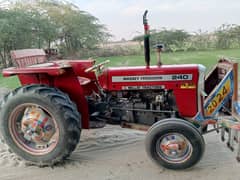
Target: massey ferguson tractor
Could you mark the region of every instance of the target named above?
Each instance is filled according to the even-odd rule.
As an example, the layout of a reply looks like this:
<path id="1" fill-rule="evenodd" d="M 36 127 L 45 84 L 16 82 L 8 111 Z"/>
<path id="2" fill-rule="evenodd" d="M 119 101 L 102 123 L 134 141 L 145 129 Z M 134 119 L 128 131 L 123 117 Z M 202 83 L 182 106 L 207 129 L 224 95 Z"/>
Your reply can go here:
<path id="1" fill-rule="evenodd" d="M 234 144 L 238 144 L 237 160 L 240 161 L 240 138 L 238 134 L 240 127 L 240 107 L 238 103 L 238 64 L 226 59 L 221 59 L 209 73 L 205 74 L 206 68 L 200 64 L 172 65 L 164 65 L 159 57 L 157 65 L 150 65 L 149 29 L 146 10 L 143 17 L 143 21 L 145 33 L 144 39 L 145 57 L 146 65 L 134 67 L 118 67 L 104 68 L 104 64 L 110 61 L 105 61 L 96 65 L 94 60 L 59 60 L 46 62 L 46 57 L 43 51 L 38 49 L 18 50 L 12 51 L 11 57 L 16 63 L 16 67 L 4 69 L 2 73 L 5 77 L 17 75 L 22 85 L 5 96 L 1 102 L 0 117 L 0 129 L 3 137 L 12 151 L 28 162 L 40 166 L 53 165 L 67 158 L 75 149 L 79 141 L 81 129 L 101 128 L 107 123 L 119 124 L 123 127 L 147 131 L 145 143 L 147 153 L 153 161 L 166 168 L 173 169 L 184 169 L 195 165 L 203 156 L 205 145 L 203 134 L 214 131 L 220 132 L 223 142 L 226 134 L 228 134 L 227 145 L 233 151 Z M 163 46 L 158 45 L 156 50 L 160 53 Z"/>

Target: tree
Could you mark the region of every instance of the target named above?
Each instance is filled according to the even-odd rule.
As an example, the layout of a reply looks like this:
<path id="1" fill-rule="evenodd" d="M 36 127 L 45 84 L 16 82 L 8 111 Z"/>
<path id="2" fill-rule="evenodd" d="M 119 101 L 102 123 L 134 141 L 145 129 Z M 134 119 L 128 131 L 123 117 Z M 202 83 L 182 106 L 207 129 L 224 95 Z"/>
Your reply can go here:
<path id="1" fill-rule="evenodd" d="M 48 41 L 50 37 L 54 34 L 54 30 L 51 25 L 50 26 L 47 20 L 43 18 L 37 13 L 30 13 L 26 12 L 16 9 L 12 9 L 8 10 L 6 9 L 4 10 L 0 10 L 0 54 L 2 61 L 3 66 L 11 65 L 11 61 L 9 61 L 9 56 L 10 50 L 34 47 L 38 47 L 38 48 L 42 47 L 43 43 Z"/>
<path id="2" fill-rule="evenodd" d="M 10 50 L 16 49 L 33 48 L 44 48 L 59 47 L 66 56 L 76 54 L 80 51 L 94 49 L 99 42 L 102 42 L 110 36 L 103 25 L 99 23 L 98 19 L 86 12 L 80 10 L 79 8 L 72 4 L 64 1 L 48 0 L 42 0 L 28 1 L 26 0 L 18 1 L 8 0 L 10 5 L 8 8 L 0 6 L 0 55 L 1 61 L 4 67 L 11 65 L 11 61 L 9 59 Z"/>
<path id="3" fill-rule="evenodd" d="M 230 32 L 232 28 L 232 25 L 226 24 L 222 24 L 215 33 L 217 39 L 216 43 L 216 47 L 222 49 L 229 49 L 231 47 L 231 43 L 233 39 L 232 40 L 232 36 Z"/>
<path id="4" fill-rule="evenodd" d="M 52 23 L 56 26 L 57 36 L 55 40 L 60 47 L 68 54 L 73 54 L 77 52 L 82 49 L 90 49 L 95 48 L 97 44 L 105 40 L 110 36 L 107 32 L 105 26 L 99 23 L 98 19 L 86 12 L 82 11 L 76 6 L 70 3 L 65 2 L 61 1 L 49 0 L 38 0 L 28 3 L 19 3 L 15 6 L 20 9 L 27 9 L 32 12 L 37 12 L 43 16 L 49 19 L 51 23 Z"/>
<path id="5" fill-rule="evenodd" d="M 235 48 L 239 48 L 240 46 L 240 26 L 238 25 L 232 25 L 232 27 L 229 32 L 230 33 L 230 37 L 233 39 L 234 45 L 236 44 L 236 46 L 233 47 Z"/>
<path id="6" fill-rule="evenodd" d="M 151 40 L 151 45 L 153 46 L 159 43 L 163 43 L 165 46 L 165 50 L 168 50 L 175 51 L 175 49 L 181 49 L 183 44 L 185 43 L 185 42 L 190 36 L 188 33 L 183 30 L 168 30 L 164 28 L 161 30 L 152 30 L 150 31 L 151 37 L 150 42 Z M 142 41 L 144 37 L 145 36 L 136 36 L 138 37 L 134 37 L 133 40 L 140 41 Z"/>
<path id="7" fill-rule="evenodd" d="M 191 48 L 189 49 L 196 50 L 207 50 L 216 48 L 216 37 L 213 33 L 206 31 L 205 32 L 200 29 L 196 32 L 194 32 L 194 34 L 189 38 L 189 42 L 191 42 Z"/>

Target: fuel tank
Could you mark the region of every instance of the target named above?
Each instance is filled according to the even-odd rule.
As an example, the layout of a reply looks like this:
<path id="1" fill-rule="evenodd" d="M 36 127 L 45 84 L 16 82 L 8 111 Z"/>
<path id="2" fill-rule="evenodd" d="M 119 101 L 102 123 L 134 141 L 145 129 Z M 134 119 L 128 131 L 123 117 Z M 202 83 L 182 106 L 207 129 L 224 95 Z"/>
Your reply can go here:
<path id="1" fill-rule="evenodd" d="M 200 70 L 203 65 L 191 64 L 192 65 L 186 64 L 188 65 L 171 65 L 153 66 L 145 67 L 147 66 L 129 67 L 115 67 L 106 69 L 103 74 L 99 76 L 99 80 L 102 87 L 107 91 L 116 91 L 131 90 L 135 91 L 153 89 L 161 89 L 172 90 L 174 95 L 176 99 L 177 106 L 180 114 L 185 117 L 193 117 L 198 111 L 199 89 L 203 87 L 199 87 L 199 82 Z"/>

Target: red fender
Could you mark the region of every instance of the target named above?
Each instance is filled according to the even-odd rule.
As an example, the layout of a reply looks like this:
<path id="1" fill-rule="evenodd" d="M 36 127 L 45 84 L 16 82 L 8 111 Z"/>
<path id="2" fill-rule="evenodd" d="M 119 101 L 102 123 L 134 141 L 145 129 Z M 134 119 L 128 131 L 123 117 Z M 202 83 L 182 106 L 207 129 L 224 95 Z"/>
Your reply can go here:
<path id="1" fill-rule="evenodd" d="M 70 96 L 71 100 L 76 103 L 78 110 L 81 114 L 82 120 L 82 128 L 89 128 L 89 122 L 88 105 L 87 101 L 84 95 L 84 92 L 82 86 L 81 86 L 77 76 L 73 73 L 69 72 L 66 74 L 63 75 L 65 76 L 58 76 L 54 77 L 54 87 L 55 87 L 66 93 Z"/>

